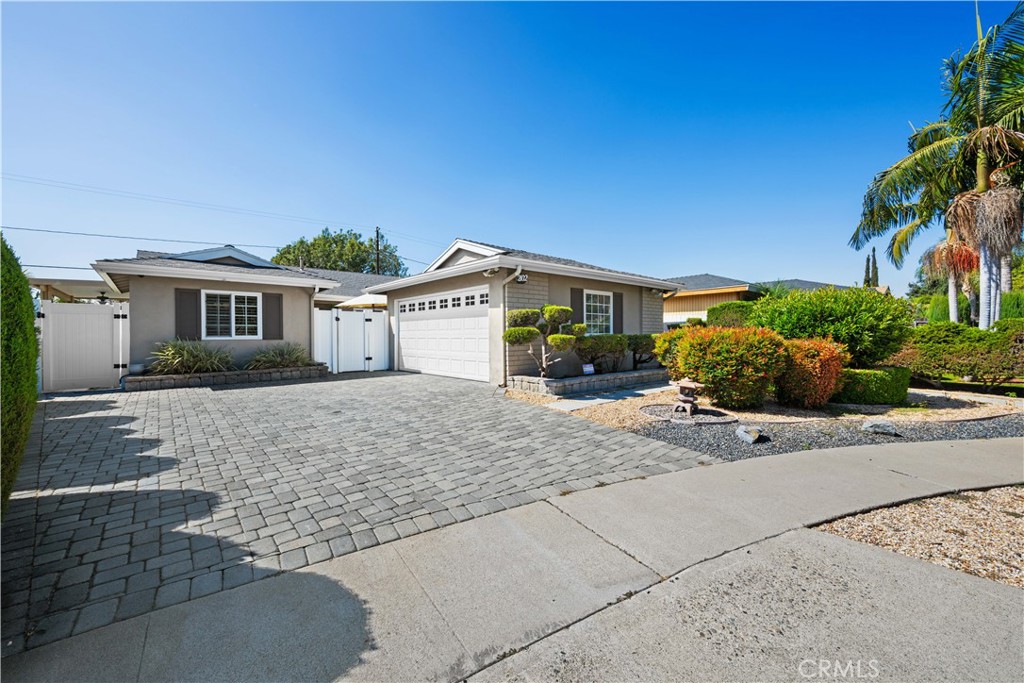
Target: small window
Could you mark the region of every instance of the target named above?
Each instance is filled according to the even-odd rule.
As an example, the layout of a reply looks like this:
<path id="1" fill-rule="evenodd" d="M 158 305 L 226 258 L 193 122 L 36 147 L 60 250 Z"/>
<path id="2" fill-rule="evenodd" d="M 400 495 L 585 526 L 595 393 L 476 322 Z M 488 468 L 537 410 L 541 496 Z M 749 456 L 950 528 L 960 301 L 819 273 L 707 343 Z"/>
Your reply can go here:
<path id="1" fill-rule="evenodd" d="M 466 295 L 465 298 L 465 306 L 474 306 L 475 304 L 475 295 Z"/>
<path id="2" fill-rule="evenodd" d="M 241 338 L 258 339 L 261 335 L 260 317 L 261 313 L 261 296 L 255 293 L 214 292 L 203 291 L 202 326 L 202 339 L 224 339 Z"/>
<path id="3" fill-rule="evenodd" d="M 587 327 L 587 334 L 612 334 L 612 293 L 603 292 L 584 291 L 584 322 Z"/>
<path id="4" fill-rule="evenodd" d="M 461 306 L 461 297 L 452 297 L 451 302 L 451 304 L 452 308 L 456 308 Z"/>
<path id="5" fill-rule="evenodd" d="M 425 309 L 425 303 L 424 301 L 421 301 L 417 302 L 417 310 L 420 311 L 424 311 Z"/>
<path id="6" fill-rule="evenodd" d="M 480 305 L 484 305 L 488 304 L 489 300 L 489 294 L 487 293 L 483 293 L 479 295 L 479 303 Z"/>
<path id="7" fill-rule="evenodd" d="M 439 305 L 440 309 L 447 309 L 448 307 L 448 300 L 447 298 L 443 298 L 439 300 Z"/>
<path id="8" fill-rule="evenodd" d="M 436 310 L 437 306 L 437 304 L 436 300 L 431 300 L 429 301 L 428 302 L 428 310 Z"/>
<path id="9" fill-rule="evenodd" d="M 402 313 L 406 312 L 406 304 L 400 304 L 399 307 L 399 312 Z"/>

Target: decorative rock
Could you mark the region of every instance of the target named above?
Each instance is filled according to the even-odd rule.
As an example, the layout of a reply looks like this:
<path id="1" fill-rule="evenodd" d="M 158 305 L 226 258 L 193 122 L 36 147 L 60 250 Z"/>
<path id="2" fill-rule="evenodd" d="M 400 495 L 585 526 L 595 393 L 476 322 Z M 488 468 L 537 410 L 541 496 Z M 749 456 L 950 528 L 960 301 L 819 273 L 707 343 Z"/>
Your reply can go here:
<path id="1" fill-rule="evenodd" d="M 893 436 L 900 436 L 894 424 L 890 421 L 879 419 L 868 419 L 861 427 L 861 431 L 878 434 Z"/>
<path id="2" fill-rule="evenodd" d="M 736 436 L 748 444 L 755 444 L 761 438 L 762 432 L 762 428 L 759 426 L 752 426 L 740 425 L 736 431 Z"/>

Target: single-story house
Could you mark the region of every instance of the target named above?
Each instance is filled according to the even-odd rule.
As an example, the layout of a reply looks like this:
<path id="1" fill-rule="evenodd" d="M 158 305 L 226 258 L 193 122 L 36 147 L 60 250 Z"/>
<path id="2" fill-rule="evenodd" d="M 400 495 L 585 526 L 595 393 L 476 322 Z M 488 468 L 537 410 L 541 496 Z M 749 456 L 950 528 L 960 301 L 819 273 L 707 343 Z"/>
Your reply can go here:
<path id="1" fill-rule="evenodd" d="M 762 294 L 759 284 L 722 276 L 705 273 L 668 279 L 677 286 L 677 290 L 665 297 L 664 319 L 665 325 L 678 325 L 690 318 L 706 319 L 708 309 L 716 305 L 733 301 L 749 301 L 759 298 Z M 780 286 L 789 290 L 815 290 L 830 287 L 846 290 L 846 286 L 796 279 L 786 279 L 765 283 L 775 286 Z"/>
<path id="2" fill-rule="evenodd" d="M 92 264 L 115 297 L 130 296 L 130 364 L 149 364 L 153 350 L 158 343 L 176 338 L 202 340 L 213 345 L 230 349 L 239 364 L 267 342 L 293 342 L 313 351 L 315 309 L 331 308 L 362 295 L 364 288 L 396 279 L 389 276 L 277 265 L 230 245 L 175 254 L 139 250 L 134 258 L 100 260 Z"/>
<path id="3" fill-rule="evenodd" d="M 562 258 L 457 238 L 423 273 L 367 287 L 367 294 L 387 294 L 389 318 L 392 368 L 485 381 L 501 386 L 510 375 L 538 373 L 525 347 L 507 347 L 502 340 L 507 310 L 541 307 L 549 303 L 573 308 L 573 321 L 587 324 L 590 333 L 655 333 L 663 331 L 663 295 L 676 289 L 674 282 L 609 269 Z M 555 368 L 554 376 L 580 374 L 579 360 L 569 353 Z"/>

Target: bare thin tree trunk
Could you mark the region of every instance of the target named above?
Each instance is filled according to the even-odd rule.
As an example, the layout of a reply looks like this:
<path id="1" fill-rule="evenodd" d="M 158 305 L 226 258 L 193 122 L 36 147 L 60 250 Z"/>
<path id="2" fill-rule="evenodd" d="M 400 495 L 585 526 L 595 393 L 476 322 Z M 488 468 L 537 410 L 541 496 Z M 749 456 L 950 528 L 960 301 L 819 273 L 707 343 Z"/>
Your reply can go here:
<path id="1" fill-rule="evenodd" d="M 969 320 L 963 322 L 970 324 L 976 324 L 978 319 L 978 304 L 976 295 L 972 288 L 969 276 L 965 276 L 964 280 L 961 286 L 961 290 L 967 299 L 969 312 Z"/>
<path id="2" fill-rule="evenodd" d="M 1011 291 L 1012 277 L 1012 255 L 1005 255 L 1000 260 L 1000 292 L 1007 292 Z"/>
<path id="3" fill-rule="evenodd" d="M 978 328 L 987 330 L 991 324 L 992 303 L 991 280 L 991 260 L 987 244 L 982 239 L 979 243 L 979 315 Z"/>
<path id="4" fill-rule="evenodd" d="M 949 320 L 955 323 L 959 322 L 958 299 L 956 276 L 951 272 L 948 276 L 948 291 L 949 313 Z"/>

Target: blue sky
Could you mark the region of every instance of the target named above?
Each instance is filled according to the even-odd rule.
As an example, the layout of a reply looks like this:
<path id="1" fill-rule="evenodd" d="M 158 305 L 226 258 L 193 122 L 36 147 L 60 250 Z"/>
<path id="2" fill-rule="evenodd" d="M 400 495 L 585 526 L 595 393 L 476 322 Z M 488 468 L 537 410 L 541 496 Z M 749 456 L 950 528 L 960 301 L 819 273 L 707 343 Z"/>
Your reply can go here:
<path id="1" fill-rule="evenodd" d="M 2 225 L 258 244 L 283 244 L 326 227 L 383 228 L 406 258 L 429 262 L 456 236 L 568 257 L 656 277 L 708 272 L 757 281 L 793 277 L 851 284 L 863 275 L 864 255 L 845 246 L 858 218 L 864 189 L 874 173 L 903 155 L 910 123 L 933 121 L 941 109 L 941 59 L 970 45 L 974 34 L 972 3 L 423 4 L 246 3 L 4 4 L 2 8 L 2 165 L 5 173 L 298 216 L 314 222 L 286 221 L 3 180 Z M 98 258 L 130 256 L 136 248 L 175 249 L 170 245 L 4 231 L 24 263 L 82 266 Z M 915 265 L 897 271 L 880 259 L 881 280 L 903 293 Z M 1012 3 L 985 3 L 981 15 L 986 27 L 1005 18 Z M 917 243 L 912 259 L 942 235 L 935 227 Z M 31 269 L 41 276 L 72 276 L 74 272 Z"/>

